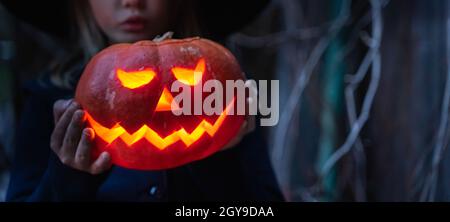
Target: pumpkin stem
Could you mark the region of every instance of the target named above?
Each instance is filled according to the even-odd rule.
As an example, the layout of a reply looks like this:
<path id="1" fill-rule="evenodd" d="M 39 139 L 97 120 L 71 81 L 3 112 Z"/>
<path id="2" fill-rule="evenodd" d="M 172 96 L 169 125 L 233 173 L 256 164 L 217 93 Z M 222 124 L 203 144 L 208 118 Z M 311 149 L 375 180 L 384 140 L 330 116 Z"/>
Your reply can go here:
<path id="1" fill-rule="evenodd" d="M 153 40 L 153 42 L 159 42 L 169 39 L 171 39 L 174 33 L 171 31 L 165 33 L 161 36 L 156 36 Z"/>

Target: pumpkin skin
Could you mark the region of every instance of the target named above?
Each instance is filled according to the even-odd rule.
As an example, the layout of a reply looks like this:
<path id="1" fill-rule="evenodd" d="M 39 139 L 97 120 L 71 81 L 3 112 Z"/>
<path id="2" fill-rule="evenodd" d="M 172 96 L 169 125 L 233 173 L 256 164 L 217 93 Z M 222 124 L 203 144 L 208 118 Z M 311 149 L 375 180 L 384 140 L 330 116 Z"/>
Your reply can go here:
<path id="1" fill-rule="evenodd" d="M 185 39 L 170 39 L 157 42 L 151 41 L 142 41 L 131 44 L 116 44 L 105 49 L 93 57 L 86 67 L 77 86 L 75 98 L 85 111 L 87 118 L 87 127 L 92 127 L 95 133 L 93 154 L 96 158 L 101 152 L 106 151 L 111 155 L 112 163 L 127 168 L 145 170 L 156 170 L 176 167 L 209 156 L 218 151 L 236 135 L 245 119 L 244 115 L 226 115 L 225 108 L 235 109 L 237 103 L 235 99 L 231 101 L 223 101 L 224 112 L 220 115 L 186 115 L 176 116 L 170 110 L 164 111 L 156 111 L 166 88 L 174 98 L 178 94 L 170 92 L 172 83 L 177 80 L 174 69 L 179 68 L 193 70 L 197 67 L 203 68 L 201 78 L 202 84 L 211 79 L 219 80 L 223 86 L 223 95 L 225 95 L 225 81 L 245 78 L 234 56 L 226 49 L 220 45 L 209 40 L 196 37 Z M 129 74 L 137 73 L 141 75 L 154 74 L 149 82 L 150 76 L 132 88 L 126 87 L 119 74 L 125 77 Z M 190 85 L 192 94 L 200 89 Z M 194 104 L 202 101 L 195 101 L 192 96 L 192 114 Z M 202 100 L 210 94 L 202 92 Z"/>

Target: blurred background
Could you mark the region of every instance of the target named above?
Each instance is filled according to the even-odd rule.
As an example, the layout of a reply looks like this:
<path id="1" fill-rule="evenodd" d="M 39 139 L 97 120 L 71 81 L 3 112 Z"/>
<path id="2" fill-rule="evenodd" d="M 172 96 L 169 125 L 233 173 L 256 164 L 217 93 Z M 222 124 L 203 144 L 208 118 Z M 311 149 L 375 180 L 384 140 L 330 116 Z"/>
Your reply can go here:
<path id="1" fill-rule="evenodd" d="M 446 0 L 280 0 L 272 0 L 260 16 L 241 31 L 230 36 L 226 41 L 226 46 L 236 55 L 246 72 L 256 79 L 280 79 L 280 121 L 277 126 L 263 128 L 270 143 L 270 153 L 278 181 L 287 200 L 292 201 L 450 201 L 450 154 L 447 149 L 450 140 L 449 119 L 450 89 L 450 2 Z M 22 89 L 23 84 L 50 66 L 53 59 L 64 54 L 64 43 L 35 29 L 11 15 L 0 4 L 0 200 L 4 200 L 9 176 L 8 171 L 14 151 L 14 130 L 21 113 L 21 105 L 26 95 Z M 15 135 L 20 139 L 26 139 L 26 135 Z"/>

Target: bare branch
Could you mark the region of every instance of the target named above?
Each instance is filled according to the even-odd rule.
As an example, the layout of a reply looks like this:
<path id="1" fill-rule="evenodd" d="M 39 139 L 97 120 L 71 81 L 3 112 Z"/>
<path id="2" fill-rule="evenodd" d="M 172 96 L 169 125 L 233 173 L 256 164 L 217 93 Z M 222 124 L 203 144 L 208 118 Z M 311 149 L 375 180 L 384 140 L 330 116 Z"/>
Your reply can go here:
<path id="1" fill-rule="evenodd" d="M 381 73 L 381 58 L 379 52 L 379 47 L 381 43 L 382 33 L 382 15 L 381 11 L 382 7 L 381 1 L 377 0 L 371 0 L 372 10 L 372 22 L 373 20 L 372 31 L 373 37 L 368 45 L 370 49 L 368 53 L 355 76 L 351 79 L 350 83 L 347 87 L 346 91 L 349 91 L 347 99 L 353 99 L 353 93 L 358 83 L 362 81 L 366 74 L 370 65 L 371 65 L 371 80 L 362 107 L 361 113 L 357 119 L 353 124 L 344 144 L 336 150 L 326 162 L 323 167 L 321 173 L 321 178 L 325 178 L 328 173 L 343 156 L 350 151 L 357 140 L 360 132 L 368 118 L 370 110 L 372 106 L 373 100 L 378 88 L 379 81 Z M 349 108 L 354 111 L 354 106 L 352 107 L 350 103 Z"/>
<path id="2" fill-rule="evenodd" d="M 349 17 L 350 1 L 345 1 L 342 5 L 340 14 L 333 23 L 333 24 L 330 28 L 328 35 L 322 37 L 314 48 L 304 67 L 296 76 L 298 76 L 293 89 L 288 98 L 286 107 L 281 114 L 281 118 L 275 133 L 275 139 L 273 147 L 274 147 L 272 157 L 274 161 L 281 161 L 285 153 L 284 145 L 287 129 L 288 129 L 295 110 L 300 104 L 302 94 L 310 79 L 315 68 L 328 46 L 330 42 L 339 32 Z"/>
<path id="3" fill-rule="evenodd" d="M 426 177 L 424 186 L 420 197 L 420 201 L 434 201 L 437 187 L 438 180 L 438 176 L 440 163 L 442 159 L 442 155 L 444 151 L 447 146 L 446 144 L 445 137 L 448 131 L 449 114 L 450 96 L 450 68 L 448 68 L 447 73 L 447 78 L 445 86 L 444 93 L 441 110 L 440 121 L 437 140 L 433 150 L 432 157 L 431 167 Z M 446 51 L 447 55 L 447 58 L 450 58 L 450 18 L 447 22 L 447 47 Z"/>

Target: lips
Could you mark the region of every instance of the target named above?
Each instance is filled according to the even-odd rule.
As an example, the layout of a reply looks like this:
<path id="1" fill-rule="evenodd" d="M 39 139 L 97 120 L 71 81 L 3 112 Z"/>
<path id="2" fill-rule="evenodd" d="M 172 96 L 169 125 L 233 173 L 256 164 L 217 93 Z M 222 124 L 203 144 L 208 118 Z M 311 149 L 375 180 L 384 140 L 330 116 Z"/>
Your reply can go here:
<path id="1" fill-rule="evenodd" d="M 121 23 L 120 22 L 120 26 L 124 31 L 131 32 L 140 32 L 144 30 L 146 25 L 146 21 L 143 17 L 137 16 L 132 16 L 134 17 L 130 17 Z"/>

